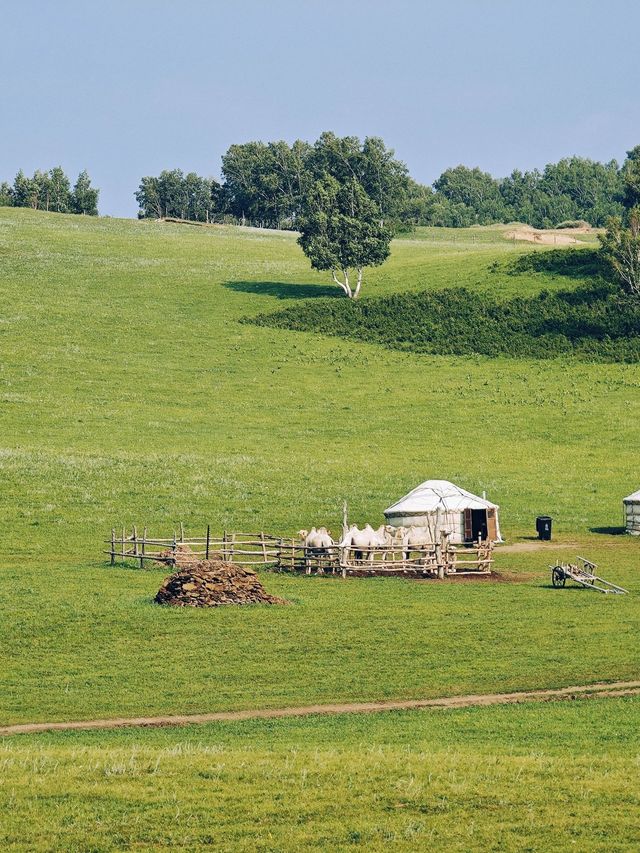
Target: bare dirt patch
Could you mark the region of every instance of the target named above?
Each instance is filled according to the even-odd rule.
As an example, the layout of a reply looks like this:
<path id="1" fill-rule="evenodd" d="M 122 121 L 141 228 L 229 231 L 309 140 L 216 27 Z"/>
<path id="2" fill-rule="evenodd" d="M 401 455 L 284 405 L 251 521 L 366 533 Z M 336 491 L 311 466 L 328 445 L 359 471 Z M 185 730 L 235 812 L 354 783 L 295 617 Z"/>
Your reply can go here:
<path id="1" fill-rule="evenodd" d="M 525 583 L 540 576 L 536 573 L 526 572 L 492 571 L 488 574 L 450 575 L 439 581 L 441 583 L 476 583 L 480 582 L 489 583 Z"/>
<path id="2" fill-rule="evenodd" d="M 550 245 L 570 245 L 580 243 L 577 239 L 564 231 L 539 231 L 535 229 L 525 227 L 511 230 L 505 233 L 505 238 L 512 240 L 525 241 L 537 244 Z M 587 229 L 571 229 L 572 234 L 581 233 L 587 233 Z"/>

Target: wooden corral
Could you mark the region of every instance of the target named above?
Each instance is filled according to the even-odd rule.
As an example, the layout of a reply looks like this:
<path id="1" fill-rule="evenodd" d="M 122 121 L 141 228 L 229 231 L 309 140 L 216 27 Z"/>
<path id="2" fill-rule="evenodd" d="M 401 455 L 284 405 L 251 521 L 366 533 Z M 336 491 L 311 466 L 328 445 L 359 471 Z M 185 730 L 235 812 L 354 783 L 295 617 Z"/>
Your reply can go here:
<path id="1" fill-rule="evenodd" d="M 119 535 L 112 528 L 111 539 L 107 541 L 111 565 L 115 565 L 116 561 L 137 561 L 143 569 L 145 561 L 163 562 L 170 565 L 216 558 L 248 568 L 263 566 L 276 571 L 301 572 L 308 574 L 356 575 L 399 575 L 417 577 L 443 577 L 449 575 L 479 575 L 491 573 L 493 542 L 479 540 L 470 547 L 451 545 L 445 535 L 439 542 L 414 546 L 407 552 L 400 545 L 380 546 L 361 552 L 335 545 L 324 548 L 306 547 L 299 539 L 278 537 L 262 532 L 257 533 L 223 532 L 222 536 L 212 536 L 208 525 L 205 535 L 200 537 L 186 536 L 181 524 L 180 532 L 175 531 L 172 538 L 148 538 L 146 526 L 140 536 L 135 526 L 129 535 L 123 527 Z"/>
<path id="2" fill-rule="evenodd" d="M 490 574 L 493 558 L 493 544 L 489 541 L 480 541 L 469 547 L 458 547 L 447 544 L 446 540 L 414 547 L 407 553 L 399 546 L 380 546 L 372 548 L 365 553 L 335 546 L 321 549 L 309 548 L 293 539 L 280 541 L 278 548 L 280 558 L 276 566 L 278 570 L 304 572 L 308 574 L 341 574 L 343 578 L 349 575 L 399 575 L 418 577 L 442 577 L 454 574 Z"/>
<path id="3" fill-rule="evenodd" d="M 248 568 L 261 565 L 274 565 L 278 558 L 277 544 L 280 540 L 263 532 L 258 533 L 224 532 L 221 537 L 212 536 L 209 525 L 204 536 L 186 536 L 182 524 L 179 532 L 175 530 L 172 538 L 148 538 L 146 526 L 140 536 L 135 525 L 128 535 L 123 527 L 118 536 L 113 528 L 111 534 L 111 539 L 105 542 L 111 546 L 107 552 L 110 556 L 111 566 L 117 561 L 138 561 L 143 569 L 145 561 L 163 562 L 172 565 L 191 561 L 195 562 L 216 558 Z"/>

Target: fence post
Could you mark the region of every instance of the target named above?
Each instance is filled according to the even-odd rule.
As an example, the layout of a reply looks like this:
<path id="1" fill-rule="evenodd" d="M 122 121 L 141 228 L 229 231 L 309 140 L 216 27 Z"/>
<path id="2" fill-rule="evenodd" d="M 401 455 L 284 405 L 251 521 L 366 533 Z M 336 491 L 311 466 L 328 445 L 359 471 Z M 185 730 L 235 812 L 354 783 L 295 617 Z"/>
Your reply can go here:
<path id="1" fill-rule="evenodd" d="M 262 553 L 263 551 L 263 563 L 266 564 L 267 562 L 267 556 L 266 547 L 265 536 L 264 531 L 261 531 Z"/>
<path id="2" fill-rule="evenodd" d="M 174 568 L 175 567 L 177 563 L 177 541 L 176 532 L 174 529 L 172 548 L 173 555 L 172 560 Z"/>
<path id="3" fill-rule="evenodd" d="M 234 549 L 235 537 L 235 533 L 231 532 L 230 545 L 230 556 L 229 560 L 232 564 L 234 561 Z"/>
<path id="4" fill-rule="evenodd" d="M 436 561 L 438 578 L 443 579 L 445 575 L 445 569 L 443 561 L 442 552 L 442 543 L 435 542 L 435 557 Z"/>
<path id="5" fill-rule="evenodd" d="M 143 530 L 143 536 L 141 549 L 140 564 L 140 569 L 144 569 L 145 549 L 147 534 L 147 527 L 145 526 Z"/>
<path id="6" fill-rule="evenodd" d="M 137 530 L 135 525 L 132 528 L 133 555 L 137 558 L 138 554 Z"/>
<path id="7" fill-rule="evenodd" d="M 183 543 L 184 541 L 184 528 L 182 520 L 180 523 L 180 542 Z"/>
<path id="8" fill-rule="evenodd" d="M 122 561 L 124 562 L 126 558 L 125 545 L 125 528 L 123 525 L 122 530 Z"/>
<path id="9" fill-rule="evenodd" d="M 206 551 L 205 560 L 209 560 L 210 537 L 210 526 L 208 523 L 207 527 L 206 538 Z"/>
<path id="10" fill-rule="evenodd" d="M 112 528 L 111 533 L 111 566 L 115 566 L 115 528 Z"/>

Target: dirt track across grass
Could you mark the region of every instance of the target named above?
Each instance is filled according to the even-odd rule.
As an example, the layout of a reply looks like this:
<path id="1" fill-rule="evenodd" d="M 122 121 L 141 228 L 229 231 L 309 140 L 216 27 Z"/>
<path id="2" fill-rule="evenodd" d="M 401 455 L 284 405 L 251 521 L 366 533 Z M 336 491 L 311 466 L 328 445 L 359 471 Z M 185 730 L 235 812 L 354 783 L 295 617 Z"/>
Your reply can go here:
<path id="1" fill-rule="evenodd" d="M 575 699 L 640 695 L 640 681 L 626 681 L 517 692 L 454 696 L 428 699 L 346 703 L 267 709 L 259 709 L 197 714 L 59 722 L 44 722 L 9 725 L 0 727 L 0 735 L 29 734 L 56 731 L 76 731 L 141 727 L 179 726 L 215 722 L 261 719 L 275 719 L 323 714 L 366 713 L 400 710 L 429 709 L 451 709 L 480 706 Z"/>

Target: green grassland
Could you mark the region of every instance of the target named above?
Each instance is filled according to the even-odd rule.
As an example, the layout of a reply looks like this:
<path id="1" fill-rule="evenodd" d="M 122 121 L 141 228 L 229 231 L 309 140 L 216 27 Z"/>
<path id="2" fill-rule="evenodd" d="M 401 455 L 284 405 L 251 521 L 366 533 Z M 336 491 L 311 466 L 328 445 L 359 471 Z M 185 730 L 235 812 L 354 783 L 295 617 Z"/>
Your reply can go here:
<path id="1" fill-rule="evenodd" d="M 0 209 L 0 518 L 0 721 L 10 722 L 183 712 L 517 689 L 638 677 L 638 542 L 618 535 L 622 497 L 639 486 L 640 376 L 636 365 L 582 361 L 440 356 L 391 351 L 373 343 L 256 326 L 240 320 L 333 293 L 324 276 L 311 272 L 292 234 L 222 227 L 200 228 Z M 551 706 L 230 725 L 169 732 L 135 732 L 14 739 L 1 746 L 2 849 L 302 849 L 382 848 L 491 849 L 631 849 L 637 834 L 637 702 L 601 700 Z M 378 523 L 387 504 L 429 476 L 450 479 L 501 504 L 502 531 L 510 542 L 530 538 L 537 513 L 554 516 L 554 540 L 545 551 L 497 555 L 497 569 L 520 574 L 521 584 L 443 584 L 395 579 L 342 580 L 263 574 L 263 583 L 293 606 L 182 611 L 152 605 L 164 571 L 107 566 L 101 542 L 112 526 L 137 524 L 167 536 L 181 520 L 189 531 L 256 528 L 282 534 L 322 522 L 338 530 L 345 497 L 352 521 Z M 390 262 L 367 274 L 364 297 L 463 286 L 497 300 L 565 289 L 573 283 L 546 270 L 508 274 L 509 263 L 532 248 L 505 239 L 505 227 L 464 230 L 422 229 L 394 242 Z M 614 598 L 549 587 L 548 562 L 579 552 L 598 560 L 606 575 L 634 593 Z"/>
<path id="2" fill-rule="evenodd" d="M 182 519 L 188 529 L 259 529 L 286 533 L 316 523 L 338 527 L 343 499 L 348 498 L 352 520 L 379 522 L 385 505 L 428 476 L 451 479 L 502 504 L 502 530 L 509 540 L 531 535 L 536 513 L 553 514 L 559 540 L 577 541 L 619 581 L 637 589 L 636 542 L 602 533 L 620 524 L 620 498 L 638 485 L 640 378 L 634 365 L 432 356 L 390 352 L 376 345 L 241 324 L 241 318 L 329 292 L 325 278 L 311 272 L 292 234 L 233 228 L 208 228 L 62 216 L 6 209 L 0 213 L 3 307 L 0 327 L 2 574 L 0 630 L 4 655 L 0 713 L 4 722 L 270 705 L 316 700 L 432 695 L 501 687 L 537 687 L 634 674 L 637 660 L 633 636 L 639 615 L 634 598 L 612 601 L 547 590 L 547 564 L 555 554 L 501 555 L 499 568 L 535 573 L 525 585 L 449 588 L 386 580 L 348 582 L 267 576 L 265 585 L 293 602 L 295 607 L 201 613 L 163 611 L 150 604 L 163 572 L 108 567 L 99 551 L 110 526 L 135 523 L 166 535 Z M 568 286 L 566 277 L 528 271 L 519 276 L 496 272 L 494 266 L 532 249 L 504 240 L 504 229 L 472 229 L 447 235 L 434 228 L 395 242 L 390 262 L 369 274 L 365 287 L 370 295 L 459 284 L 506 297 Z M 558 642 L 559 633 L 582 646 L 596 636 L 590 656 L 577 656 Z"/>
<path id="3" fill-rule="evenodd" d="M 251 851 L 347 850 L 624 851 L 636 849 L 640 826 L 638 756 L 640 749 L 640 700 L 604 699 L 449 711 L 315 717 L 296 720 L 220 724 L 165 730 L 128 731 L 20 737 L 0 744 L 1 849 L 44 851 L 188 850 Z"/>

